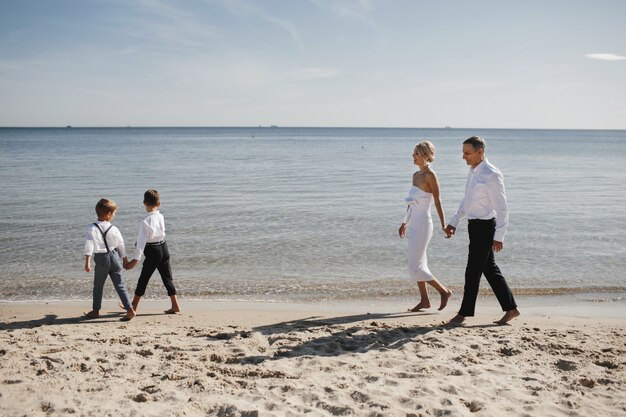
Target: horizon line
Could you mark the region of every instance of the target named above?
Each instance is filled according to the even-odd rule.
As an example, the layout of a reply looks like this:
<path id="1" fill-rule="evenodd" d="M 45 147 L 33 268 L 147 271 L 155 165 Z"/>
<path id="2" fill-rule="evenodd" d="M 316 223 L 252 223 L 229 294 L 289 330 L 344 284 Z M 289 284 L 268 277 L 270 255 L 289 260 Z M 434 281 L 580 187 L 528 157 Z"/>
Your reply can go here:
<path id="1" fill-rule="evenodd" d="M 453 130 L 559 130 L 578 130 L 601 131 L 621 131 L 626 130 L 626 128 L 555 128 L 517 127 L 459 127 L 443 126 L 439 127 L 425 126 L 420 127 L 418 126 L 295 126 L 261 125 L 216 126 L 186 125 L 181 126 L 171 125 L 134 126 L 130 125 L 92 126 L 86 125 L 68 125 L 64 126 L 0 126 L 0 129 L 152 129 L 164 128 L 191 129 L 211 128 L 216 129 L 413 129 L 417 130 L 424 129 Z"/>

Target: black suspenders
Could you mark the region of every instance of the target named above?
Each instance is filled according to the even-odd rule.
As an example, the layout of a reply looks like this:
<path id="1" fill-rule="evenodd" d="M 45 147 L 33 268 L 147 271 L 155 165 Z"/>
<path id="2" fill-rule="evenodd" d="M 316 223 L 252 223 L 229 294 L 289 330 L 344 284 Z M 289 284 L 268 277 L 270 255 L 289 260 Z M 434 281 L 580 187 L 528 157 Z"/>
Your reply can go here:
<path id="1" fill-rule="evenodd" d="M 100 232 L 104 241 L 106 249 L 107 249 L 107 253 L 109 253 L 111 252 L 108 245 L 106 238 L 106 235 L 108 232 L 113 226 L 111 225 L 103 232 L 102 230 L 97 223 L 93 223 L 93 224 Z"/>

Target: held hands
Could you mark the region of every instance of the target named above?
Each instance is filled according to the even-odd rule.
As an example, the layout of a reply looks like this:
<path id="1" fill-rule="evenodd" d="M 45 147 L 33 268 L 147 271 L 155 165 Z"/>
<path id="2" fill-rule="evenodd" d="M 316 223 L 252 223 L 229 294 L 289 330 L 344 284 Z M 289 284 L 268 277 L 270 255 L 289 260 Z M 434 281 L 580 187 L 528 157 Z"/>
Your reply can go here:
<path id="1" fill-rule="evenodd" d="M 125 260 L 123 265 L 126 270 L 130 270 L 134 268 L 137 265 L 138 261 L 139 260 L 133 259 L 134 260 L 130 261 Z"/>
<path id="2" fill-rule="evenodd" d="M 404 223 L 402 223 L 400 227 L 398 233 L 399 231 L 399 236 L 401 239 L 405 238 L 406 234 L 406 224 Z"/>
<path id="3" fill-rule="evenodd" d="M 443 230 L 446 236 L 444 237 L 448 238 L 452 237 L 455 234 L 456 228 L 450 225 L 447 225 Z"/>

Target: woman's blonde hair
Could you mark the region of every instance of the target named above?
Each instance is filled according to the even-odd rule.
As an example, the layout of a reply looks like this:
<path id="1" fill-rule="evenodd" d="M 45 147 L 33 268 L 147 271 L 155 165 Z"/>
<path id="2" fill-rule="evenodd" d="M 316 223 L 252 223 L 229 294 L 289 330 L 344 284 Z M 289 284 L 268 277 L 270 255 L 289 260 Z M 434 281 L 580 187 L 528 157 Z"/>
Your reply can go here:
<path id="1" fill-rule="evenodd" d="M 435 158 L 435 148 L 433 144 L 429 141 L 422 141 L 415 146 L 415 150 L 419 156 L 423 158 L 427 162 L 433 162 Z"/>

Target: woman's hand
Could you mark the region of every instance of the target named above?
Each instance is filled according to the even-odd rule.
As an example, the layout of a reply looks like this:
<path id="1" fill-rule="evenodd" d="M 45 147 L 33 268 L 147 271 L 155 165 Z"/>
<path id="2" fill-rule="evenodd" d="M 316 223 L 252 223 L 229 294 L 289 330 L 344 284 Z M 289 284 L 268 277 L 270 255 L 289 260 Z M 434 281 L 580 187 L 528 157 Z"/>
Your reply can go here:
<path id="1" fill-rule="evenodd" d="M 400 227 L 398 233 L 399 231 L 399 236 L 402 240 L 406 235 L 406 224 L 404 223 L 402 223 Z"/>

